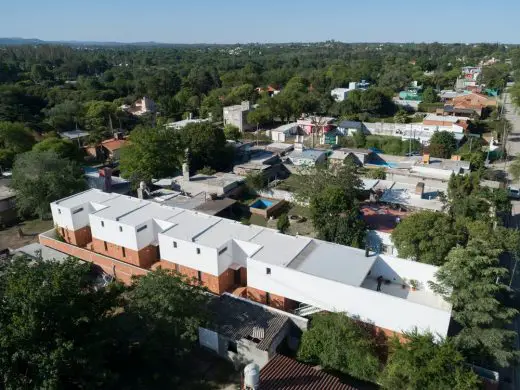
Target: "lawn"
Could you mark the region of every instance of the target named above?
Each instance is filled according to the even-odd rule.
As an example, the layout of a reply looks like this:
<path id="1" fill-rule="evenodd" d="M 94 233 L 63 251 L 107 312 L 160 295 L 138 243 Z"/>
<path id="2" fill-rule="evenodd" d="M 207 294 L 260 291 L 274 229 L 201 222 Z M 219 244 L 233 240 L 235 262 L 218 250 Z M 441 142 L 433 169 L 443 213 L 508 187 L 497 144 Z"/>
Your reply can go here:
<path id="1" fill-rule="evenodd" d="M 48 220 L 32 219 L 34 220 L 23 221 L 18 224 L 2 230 L 0 230 L 0 249 L 8 248 L 15 249 L 38 241 L 38 234 L 45 231 L 52 229 L 53 225 L 53 220 Z M 23 231 L 20 237 L 19 231 Z"/>

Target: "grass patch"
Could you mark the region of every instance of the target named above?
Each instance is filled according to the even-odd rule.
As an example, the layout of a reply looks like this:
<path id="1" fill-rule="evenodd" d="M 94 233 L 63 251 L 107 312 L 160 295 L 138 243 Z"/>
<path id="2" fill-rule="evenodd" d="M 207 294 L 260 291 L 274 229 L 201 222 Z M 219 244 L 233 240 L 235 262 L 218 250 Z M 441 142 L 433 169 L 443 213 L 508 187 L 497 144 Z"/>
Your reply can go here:
<path id="1" fill-rule="evenodd" d="M 260 215 L 252 214 L 250 218 L 250 223 L 259 226 L 266 227 L 267 225 L 267 220 L 261 216 Z"/>

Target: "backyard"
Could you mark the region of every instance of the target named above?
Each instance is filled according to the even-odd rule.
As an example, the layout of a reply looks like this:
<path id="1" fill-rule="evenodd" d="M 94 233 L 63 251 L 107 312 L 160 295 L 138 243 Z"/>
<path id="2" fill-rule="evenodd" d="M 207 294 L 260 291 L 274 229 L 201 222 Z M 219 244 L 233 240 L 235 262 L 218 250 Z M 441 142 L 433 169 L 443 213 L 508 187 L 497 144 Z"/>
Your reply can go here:
<path id="1" fill-rule="evenodd" d="M 48 220 L 32 219 L 34 220 L 23 221 L 15 225 L 0 231 L 0 249 L 6 248 L 15 249 L 38 241 L 38 234 L 45 231 L 50 230 L 53 226 L 53 220 Z"/>

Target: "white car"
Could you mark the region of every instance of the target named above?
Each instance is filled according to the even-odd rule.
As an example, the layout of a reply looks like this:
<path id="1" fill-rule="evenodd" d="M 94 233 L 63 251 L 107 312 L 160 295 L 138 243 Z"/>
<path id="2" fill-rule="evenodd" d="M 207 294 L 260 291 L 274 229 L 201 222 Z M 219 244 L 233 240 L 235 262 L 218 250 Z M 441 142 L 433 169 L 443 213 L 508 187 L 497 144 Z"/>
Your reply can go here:
<path id="1" fill-rule="evenodd" d="M 520 189 L 516 188 L 509 187 L 508 189 L 509 197 L 516 199 L 520 199 Z"/>

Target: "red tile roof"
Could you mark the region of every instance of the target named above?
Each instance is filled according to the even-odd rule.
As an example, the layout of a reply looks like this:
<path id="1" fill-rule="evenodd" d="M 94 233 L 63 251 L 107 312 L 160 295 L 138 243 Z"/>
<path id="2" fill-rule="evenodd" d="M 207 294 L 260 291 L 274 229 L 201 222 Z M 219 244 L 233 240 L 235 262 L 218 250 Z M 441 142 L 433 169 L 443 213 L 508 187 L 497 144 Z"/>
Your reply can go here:
<path id="1" fill-rule="evenodd" d="M 109 139 L 111 140 L 106 140 L 102 142 L 102 146 L 111 151 L 117 150 L 121 148 L 127 141 L 124 139 Z"/>
<path id="2" fill-rule="evenodd" d="M 282 355 L 276 355 L 273 359 L 268 362 L 261 371 L 260 376 L 260 388 L 263 390 L 359 390 L 343 382 L 338 378 L 322 371 L 317 370 L 311 366 L 298 362 L 295 360 Z"/>

